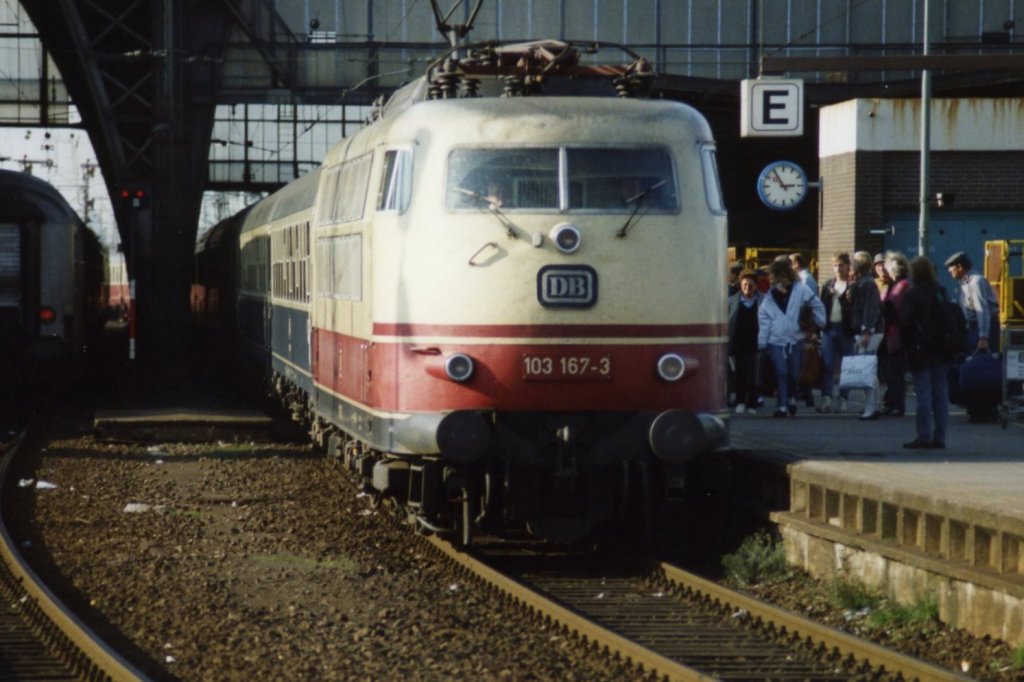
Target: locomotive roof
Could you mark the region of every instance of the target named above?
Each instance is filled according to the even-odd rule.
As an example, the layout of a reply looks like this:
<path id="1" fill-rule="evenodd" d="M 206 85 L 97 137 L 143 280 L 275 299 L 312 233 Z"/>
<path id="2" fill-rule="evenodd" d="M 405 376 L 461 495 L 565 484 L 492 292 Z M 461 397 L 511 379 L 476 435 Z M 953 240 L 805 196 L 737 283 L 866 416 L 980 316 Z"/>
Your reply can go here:
<path id="1" fill-rule="evenodd" d="M 585 96 L 594 97 L 646 97 L 649 93 L 654 74 L 646 60 L 625 46 L 613 43 L 543 40 L 506 44 L 491 42 L 460 46 L 433 62 L 427 69 L 425 75 L 400 88 L 375 114 L 375 118 L 393 115 L 416 103 L 428 100 L 486 97 Z M 597 63 L 596 56 L 601 50 L 615 49 L 627 54 L 628 62 L 620 64 Z"/>

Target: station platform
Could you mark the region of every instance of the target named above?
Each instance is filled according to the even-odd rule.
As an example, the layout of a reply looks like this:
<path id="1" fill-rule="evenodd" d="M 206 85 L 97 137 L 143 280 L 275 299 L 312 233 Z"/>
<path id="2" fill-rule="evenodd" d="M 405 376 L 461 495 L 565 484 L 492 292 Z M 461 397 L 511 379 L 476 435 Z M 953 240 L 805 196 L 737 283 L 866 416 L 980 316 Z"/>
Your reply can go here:
<path id="1" fill-rule="evenodd" d="M 915 439 L 915 403 L 911 392 L 906 416 L 859 421 L 862 404 L 852 402 L 846 414 L 820 414 L 801 404 L 795 417 L 773 418 L 773 399 L 755 415 L 734 415 L 730 425 L 731 445 L 737 457 L 736 466 L 750 468 L 756 481 L 750 495 L 769 508 L 782 533 L 789 561 L 823 578 L 845 573 L 904 602 L 933 597 L 939 602 L 940 617 L 949 624 L 1016 644 L 1024 642 L 1024 423 L 969 423 L 963 409 L 952 406 L 945 450 L 907 450 L 901 444 Z"/>
<path id="2" fill-rule="evenodd" d="M 227 437 L 248 439 L 267 436 L 273 426 L 273 421 L 270 417 L 256 411 L 192 408 L 165 408 L 163 409 L 101 410 L 96 412 L 94 420 L 94 432 L 99 438 L 114 439 L 126 438 L 133 440 L 149 441 L 208 442 Z"/>

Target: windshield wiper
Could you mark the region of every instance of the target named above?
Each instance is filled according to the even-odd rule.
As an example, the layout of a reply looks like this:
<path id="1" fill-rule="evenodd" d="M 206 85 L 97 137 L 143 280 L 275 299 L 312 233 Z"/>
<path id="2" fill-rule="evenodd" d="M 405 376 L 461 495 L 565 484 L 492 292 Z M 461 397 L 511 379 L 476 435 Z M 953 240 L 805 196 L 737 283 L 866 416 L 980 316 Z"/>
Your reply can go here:
<path id="1" fill-rule="evenodd" d="M 643 199 L 651 193 L 665 185 L 667 181 L 663 179 L 657 182 L 638 193 L 623 200 L 623 204 L 627 206 L 632 203 L 634 207 L 629 217 L 622 227 L 616 232 L 616 236 L 620 238 L 624 238 L 637 217 L 640 208 L 643 203 Z M 646 215 L 646 209 L 641 216 Z M 650 205 L 648 205 L 648 210 L 650 209 Z"/>
<path id="2" fill-rule="evenodd" d="M 471 190 L 455 185 L 452 189 L 472 197 L 482 203 L 486 203 L 490 211 L 506 230 L 507 237 L 514 239 L 517 238 L 514 225 L 500 209 L 500 204 L 496 197 L 487 196 Z"/>

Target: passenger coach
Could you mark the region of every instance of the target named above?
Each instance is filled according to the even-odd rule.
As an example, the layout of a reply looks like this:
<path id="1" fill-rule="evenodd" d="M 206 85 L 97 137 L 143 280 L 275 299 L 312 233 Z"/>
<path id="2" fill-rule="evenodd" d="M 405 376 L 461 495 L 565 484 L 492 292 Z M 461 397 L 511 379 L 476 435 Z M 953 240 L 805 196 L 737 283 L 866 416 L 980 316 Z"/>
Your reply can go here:
<path id="1" fill-rule="evenodd" d="M 85 348 L 93 338 L 104 303 L 106 256 L 96 235 L 87 228 L 68 203 L 53 186 L 27 173 L 0 170 L 0 341 L 7 362 L 17 362 L 14 356 L 57 359 L 68 356 Z"/>

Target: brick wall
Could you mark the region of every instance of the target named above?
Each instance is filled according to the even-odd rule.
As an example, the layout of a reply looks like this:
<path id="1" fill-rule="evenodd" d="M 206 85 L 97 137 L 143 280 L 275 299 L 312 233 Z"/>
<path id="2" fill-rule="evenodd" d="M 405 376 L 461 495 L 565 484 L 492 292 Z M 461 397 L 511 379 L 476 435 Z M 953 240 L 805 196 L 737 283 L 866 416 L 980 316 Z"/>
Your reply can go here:
<path id="1" fill-rule="evenodd" d="M 942 152 L 932 154 L 930 160 L 930 192 L 956 193 L 956 209 L 971 210 L 1018 210 L 1024 207 L 1024 152 Z M 887 210 L 916 209 L 918 204 L 920 154 L 908 152 L 889 152 L 883 154 L 886 172 L 886 184 L 883 200 Z"/>
<path id="2" fill-rule="evenodd" d="M 884 166 L 881 154 L 859 152 L 824 158 L 819 162 L 822 179 L 822 224 L 819 236 L 818 256 L 825 262 L 835 253 L 841 251 L 853 252 L 862 249 L 874 252 L 881 248 L 881 238 L 867 234 L 869 230 L 880 226 L 883 213 L 882 194 L 885 187 Z"/>
<path id="3" fill-rule="evenodd" d="M 818 251 L 823 262 L 837 251 L 867 250 L 874 253 L 882 249 L 883 237 L 869 234 L 869 230 L 883 227 L 882 220 L 888 212 L 918 211 L 920 156 L 917 152 L 854 152 L 820 159 L 820 173 L 823 181 L 821 226 Z M 930 195 L 939 192 L 955 194 L 954 210 L 1024 210 L 1024 152 L 938 152 L 930 156 Z"/>

